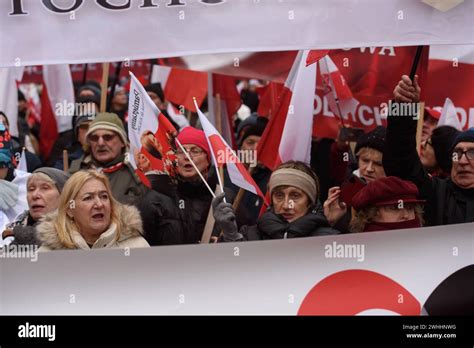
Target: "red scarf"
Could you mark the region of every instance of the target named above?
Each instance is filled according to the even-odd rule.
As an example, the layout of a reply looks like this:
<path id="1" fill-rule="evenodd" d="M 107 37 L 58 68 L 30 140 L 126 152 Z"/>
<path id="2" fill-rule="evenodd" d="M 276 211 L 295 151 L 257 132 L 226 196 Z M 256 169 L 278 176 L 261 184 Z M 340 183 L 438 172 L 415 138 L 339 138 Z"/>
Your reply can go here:
<path id="1" fill-rule="evenodd" d="M 366 225 L 363 232 L 371 232 L 378 231 L 393 230 L 400 229 L 417 228 L 422 227 L 420 220 L 416 216 L 414 220 L 408 220 L 400 222 L 394 222 L 390 223 L 384 222 L 370 222 L 372 223 Z"/>

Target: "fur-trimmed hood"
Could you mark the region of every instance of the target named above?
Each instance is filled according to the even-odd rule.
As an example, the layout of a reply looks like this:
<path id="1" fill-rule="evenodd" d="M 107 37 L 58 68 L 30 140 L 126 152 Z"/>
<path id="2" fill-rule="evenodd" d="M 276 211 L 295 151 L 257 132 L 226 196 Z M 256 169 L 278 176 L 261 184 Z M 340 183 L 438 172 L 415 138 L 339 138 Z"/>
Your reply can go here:
<path id="1" fill-rule="evenodd" d="M 143 226 L 141 217 L 137 208 L 133 206 L 125 205 L 117 203 L 117 212 L 123 226 L 119 240 L 116 240 L 117 233 L 115 224 L 113 224 L 101 235 L 92 248 L 133 247 L 143 247 L 149 245 L 142 236 L 143 232 Z M 62 244 L 54 227 L 54 223 L 58 215 L 58 210 L 45 216 L 36 227 L 37 231 L 37 236 L 41 243 L 41 250 L 52 250 L 69 249 L 63 244 Z M 89 247 L 78 231 L 69 231 L 77 249 L 89 249 Z"/>

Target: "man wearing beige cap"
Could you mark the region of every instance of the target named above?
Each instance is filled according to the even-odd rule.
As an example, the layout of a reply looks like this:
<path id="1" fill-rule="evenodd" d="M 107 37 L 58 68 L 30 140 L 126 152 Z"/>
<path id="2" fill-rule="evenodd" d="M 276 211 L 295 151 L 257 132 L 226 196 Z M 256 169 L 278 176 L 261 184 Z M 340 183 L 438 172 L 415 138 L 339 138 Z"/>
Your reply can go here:
<path id="1" fill-rule="evenodd" d="M 128 139 L 122 122 L 116 114 L 112 113 L 99 113 L 91 123 L 86 134 L 87 144 L 85 154 L 80 158 L 72 162 L 70 170 L 71 174 L 83 169 L 96 169 L 104 173 L 109 179 L 114 197 L 121 203 L 137 205 L 148 189 L 141 182 L 130 163 L 126 159 L 126 155 L 128 148 Z"/>

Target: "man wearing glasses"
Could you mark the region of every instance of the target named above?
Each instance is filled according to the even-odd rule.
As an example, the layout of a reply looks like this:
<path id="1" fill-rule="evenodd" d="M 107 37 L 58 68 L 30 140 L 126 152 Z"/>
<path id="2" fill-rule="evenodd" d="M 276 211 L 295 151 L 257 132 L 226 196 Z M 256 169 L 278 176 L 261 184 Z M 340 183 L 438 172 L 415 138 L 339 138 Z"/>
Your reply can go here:
<path id="1" fill-rule="evenodd" d="M 99 113 L 91 123 L 85 136 L 87 141 L 86 148 L 84 155 L 71 163 L 70 174 L 74 173 L 82 169 L 96 169 L 104 173 L 109 179 L 114 197 L 119 203 L 137 205 L 148 189 L 141 182 L 130 163 L 126 160 L 126 156 L 128 148 L 128 139 L 122 122 L 116 114 L 112 113 Z"/>
<path id="2" fill-rule="evenodd" d="M 469 129 L 457 135 L 451 146 L 452 163 L 451 176 L 444 179 L 430 176 L 423 167 L 416 149 L 416 139 L 417 121 L 412 119 L 414 115 L 405 115 L 409 117 L 394 117 L 388 116 L 386 145 L 383 157 L 383 163 L 386 174 L 395 176 L 414 182 L 419 189 L 421 198 L 426 200 L 424 212 L 425 225 L 442 225 L 469 222 L 474 222 L 474 128 Z M 404 75 L 394 91 L 394 98 L 396 102 L 405 103 L 419 103 L 421 89 L 418 84 L 416 75 L 413 84 L 408 76 Z"/>

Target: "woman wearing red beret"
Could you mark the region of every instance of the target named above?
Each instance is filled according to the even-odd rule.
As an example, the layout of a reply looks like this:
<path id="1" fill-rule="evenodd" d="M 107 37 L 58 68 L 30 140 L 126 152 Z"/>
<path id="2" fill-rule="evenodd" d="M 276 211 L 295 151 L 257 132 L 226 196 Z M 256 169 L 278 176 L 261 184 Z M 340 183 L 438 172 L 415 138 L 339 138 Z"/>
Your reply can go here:
<path id="1" fill-rule="evenodd" d="M 352 202 L 352 206 L 355 211 L 350 226 L 352 232 L 365 232 L 389 230 L 413 228 L 422 227 L 422 206 L 424 201 L 418 199 L 418 189 L 413 183 L 391 176 L 378 179 L 368 184 L 353 197 Z"/>

